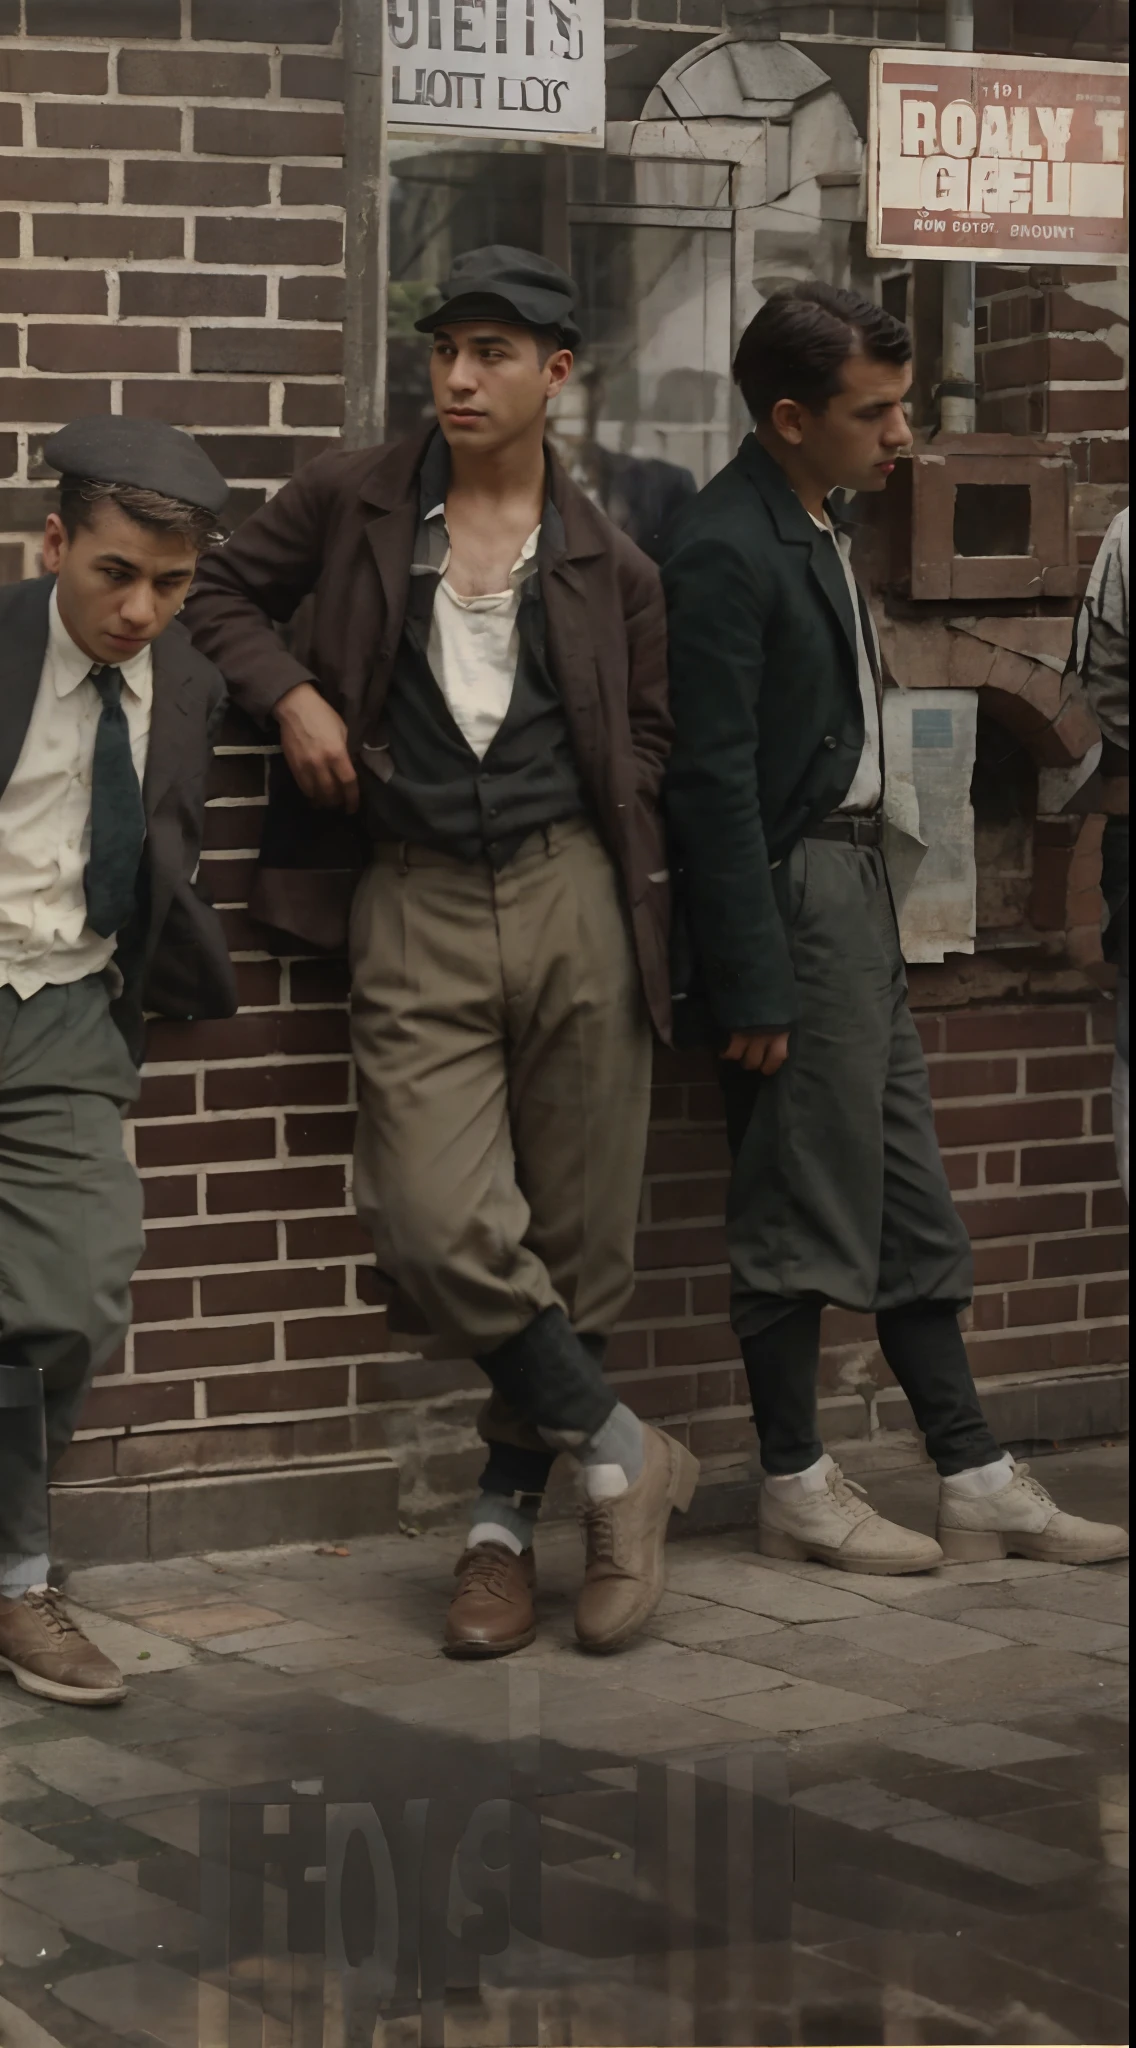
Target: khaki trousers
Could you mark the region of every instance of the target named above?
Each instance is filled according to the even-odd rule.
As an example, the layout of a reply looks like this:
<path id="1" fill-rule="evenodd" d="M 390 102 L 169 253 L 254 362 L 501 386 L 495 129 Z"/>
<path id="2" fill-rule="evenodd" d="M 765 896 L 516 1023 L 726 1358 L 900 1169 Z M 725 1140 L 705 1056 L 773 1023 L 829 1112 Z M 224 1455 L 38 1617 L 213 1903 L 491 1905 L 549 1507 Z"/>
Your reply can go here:
<path id="1" fill-rule="evenodd" d="M 580 1335 L 607 1336 L 629 1297 L 650 1100 L 652 1041 L 616 871 L 590 823 L 576 818 L 535 833 L 500 871 L 418 847 L 381 846 L 358 886 L 351 917 L 351 1026 L 361 1102 L 354 1170 L 354 1206 L 373 1237 L 378 1265 L 422 1313 L 432 1331 L 464 1356 L 490 1353 L 550 1307 L 561 1306 Z M 531 1432 L 504 1425 L 484 1433 L 529 1443 Z"/>

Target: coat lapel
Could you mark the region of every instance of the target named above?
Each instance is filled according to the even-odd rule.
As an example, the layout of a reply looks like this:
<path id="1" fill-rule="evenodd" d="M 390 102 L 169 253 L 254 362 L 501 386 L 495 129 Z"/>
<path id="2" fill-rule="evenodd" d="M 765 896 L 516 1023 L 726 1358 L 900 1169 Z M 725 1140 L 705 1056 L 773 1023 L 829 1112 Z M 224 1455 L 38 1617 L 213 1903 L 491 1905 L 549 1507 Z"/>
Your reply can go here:
<path id="1" fill-rule="evenodd" d="M 858 689 L 858 656 L 855 619 L 847 582 L 835 542 L 816 527 L 779 466 L 751 432 L 739 450 L 739 462 L 762 495 L 782 542 L 808 549 L 810 573 L 837 620 L 851 656 L 852 676 Z"/>
<path id="2" fill-rule="evenodd" d="M 18 585 L 3 612 L 3 630 L 6 646 L 0 678 L 0 796 L 6 789 L 21 753 L 38 692 L 48 641 L 49 602 L 54 579 L 46 577 Z"/>
<path id="3" fill-rule="evenodd" d="M 176 819 L 164 816 L 162 805 L 172 786 L 185 775 L 189 703 L 192 680 L 178 628 L 171 628 L 154 643 L 152 709 L 143 794 L 147 830 L 150 889 L 148 941 L 152 947 L 163 928 L 177 878 L 179 834 Z"/>
<path id="4" fill-rule="evenodd" d="M 604 621 L 597 617 L 589 594 L 586 564 L 606 552 L 602 518 L 549 450 L 549 500 L 539 555 L 540 585 L 545 614 L 547 652 L 550 669 L 559 686 L 576 753 L 590 787 L 596 788 L 601 773 L 598 755 L 601 720 L 601 682 L 595 649 L 604 639 Z"/>

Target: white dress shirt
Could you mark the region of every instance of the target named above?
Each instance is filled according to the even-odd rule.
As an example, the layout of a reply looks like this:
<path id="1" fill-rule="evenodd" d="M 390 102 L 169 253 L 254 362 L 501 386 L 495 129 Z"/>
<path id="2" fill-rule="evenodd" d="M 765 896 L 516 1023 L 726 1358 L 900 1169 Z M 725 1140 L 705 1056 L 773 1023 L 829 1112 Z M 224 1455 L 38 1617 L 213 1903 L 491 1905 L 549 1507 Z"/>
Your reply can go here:
<path id="1" fill-rule="evenodd" d="M 813 524 L 829 535 L 840 562 L 848 588 L 855 628 L 859 686 L 864 710 L 865 739 L 861 758 L 851 785 L 839 809 L 842 813 L 871 814 L 878 808 L 882 792 L 880 719 L 875 676 L 865 643 L 859 593 L 851 565 L 851 540 L 847 534 L 837 532 L 828 518 L 818 519 L 810 513 Z"/>
<path id="2" fill-rule="evenodd" d="M 429 664 L 453 718 L 477 757 L 482 760 L 508 713 L 521 646 L 517 621 L 523 583 L 533 570 L 540 532 L 539 525 L 527 539 L 510 573 L 509 586 L 505 591 L 478 597 L 462 597 L 445 580 L 450 557 L 447 552 L 436 591 L 427 650 Z"/>
<path id="3" fill-rule="evenodd" d="M 19 759 L 0 801 L 0 986 L 9 985 L 25 1000 L 47 984 L 66 984 L 106 969 L 114 953 L 117 939 L 101 937 L 87 928 L 84 872 L 90 849 L 92 766 L 102 702 L 91 676 L 92 660 L 74 643 L 61 619 L 54 588 L 49 603 L 49 638 L 37 694 Z M 152 655 L 150 646 L 118 665 L 125 683 L 121 701 L 128 722 L 135 768 L 141 784 L 146 764 L 152 705 Z"/>

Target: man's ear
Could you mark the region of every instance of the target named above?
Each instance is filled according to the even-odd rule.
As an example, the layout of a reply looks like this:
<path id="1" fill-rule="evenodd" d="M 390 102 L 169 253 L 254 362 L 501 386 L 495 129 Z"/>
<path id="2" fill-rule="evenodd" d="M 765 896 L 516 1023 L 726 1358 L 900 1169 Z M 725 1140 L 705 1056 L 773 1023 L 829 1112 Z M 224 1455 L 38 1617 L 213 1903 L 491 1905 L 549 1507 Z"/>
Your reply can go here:
<path id="1" fill-rule="evenodd" d="M 801 416 L 802 409 L 799 402 L 786 398 L 777 401 L 771 410 L 770 417 L 771 424 L 780 437 L 793 446 L 799 446 L 803 438 Z"/>
<path id="2" fill-rule="evenodd" d="M 47 514 L 42 547 L 42 557 L 45 570 L 53 574 L 58 572 L 67 548 L 67 535 L 60 516 L 54 512 Z"/>

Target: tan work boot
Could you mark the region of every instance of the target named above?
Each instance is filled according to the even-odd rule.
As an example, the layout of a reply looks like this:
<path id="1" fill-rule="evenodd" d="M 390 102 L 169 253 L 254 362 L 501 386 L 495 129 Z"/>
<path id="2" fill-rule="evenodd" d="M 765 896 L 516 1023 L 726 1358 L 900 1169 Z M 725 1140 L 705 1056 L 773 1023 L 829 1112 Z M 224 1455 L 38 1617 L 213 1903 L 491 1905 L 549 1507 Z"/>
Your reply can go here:
<path id="1" fill-rule="evenodd" d="M 0 1670 L 10 1670 L 20 1688 L 43 1699 L 77 1705 L 108 1705 L 124 1698 L 127 1688 L 119 1669 L 88 1639 L 69 1614 L 58 1591 L 41 1586 L 12 1601 L 0 1595 Z"/>
<path id="2" fill-rule="evenodd" d="M 1129 1556 L 1129 1537 L 1123 1527 L 1090 1521 L 1061 1511 L 1026 1463 L 1015 1464 L 1011 1479 L 996 1492 L 974 1498 L 945 1485 L 941 1486 L 937 1532 L 946 1560 L 954 1563 L 987 1561 L 1014 1555 L 1040 1561 L 1074 1565 L 1098 1563 Z"/>
<path id="3" fill-rule="evenodd" d="M 621 1494 L 589 1505 L 581 1511 L 586 1541 L 585 1581 L 575 1611 L 575 1628 L 581 1647 L 592 1652 L 613 1651 L 631 1639 L 650 1617 L 665 1590 L 664 1545 L 671 1511 L 687 1511 L 697 1484 L 699 1463 L 687 1449 L 664 1433 L 643 1424 L 644 1465 L 637 1479 Z"/>
<path id="4" fill-rule="evenodd" d="M 529 1644 L 535 1635 L 536 1617 L 534 1605 L 535 1565 L 531 1548 L 518 1555 L 503 1543 L 483 1542 L 464 1552 L 454 1570 L 460 1581 L 448 1611 L 444 1637 L 445 1654 L 459 1658 L 482 1658 L 508 1654 Z"/>
<path id="5" fill-rule="evenodd" d="M 757 1546 L 759 1555 L 801 1562 L 812 1559 L 852 1572 L 883 1575 L 899 1575 L 935 1569 L 944 1559 L 938 1542 L 885 1520 L 874 1510 L 860 1487 L 846 1479 L 838 1466 L 826 1456 L 823 1488 L 789 1492 L 766 1482 L 760 1495 Z"/>

